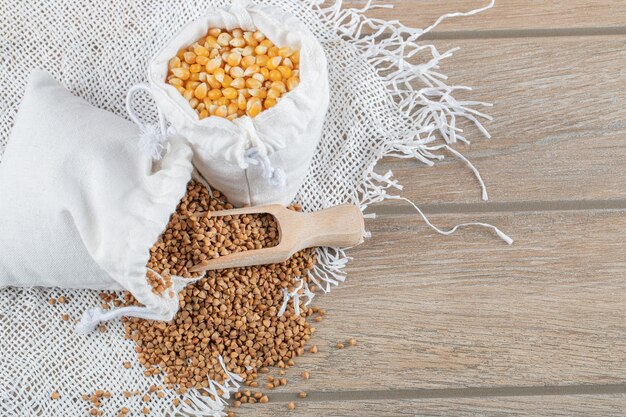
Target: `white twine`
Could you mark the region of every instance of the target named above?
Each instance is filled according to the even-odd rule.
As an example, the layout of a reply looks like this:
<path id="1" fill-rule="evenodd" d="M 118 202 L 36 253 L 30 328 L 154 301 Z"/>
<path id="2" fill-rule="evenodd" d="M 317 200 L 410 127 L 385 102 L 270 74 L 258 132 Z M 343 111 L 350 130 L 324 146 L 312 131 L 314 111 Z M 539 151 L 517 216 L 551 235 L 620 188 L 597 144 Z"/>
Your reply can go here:
<path id="1" fill-rule="evenodd" d="M 244 160 L 247 165 L 260 166 L 262 170 L 262 174 L 263 178 L 267 179 L 272 186 L 279 188 L 285 187 L 286 181 L 286 175 L 283 169 L 279 167 L 273 167 L 267 155 L 261 153 L 257 147 L 253 147 L 246 150 L 244 154 Z"/>
<path id="2" fill-rule="evenodd" d="M 162 159 L 168 140 L 168 133 L 167 124 L 161 111 L 157 108 L 159 124 L 158 126 L 151 124 L 144 123 L 139 119 L 134 110 L 132 103 L 133 97 L 137 92 L 142 91 L 152 95 L 151 89 L 147 83 L 141 83 L 130 88 L 127 94 L 125 106 L 129 118 L 139 127 L 140 131 L 138 146 L 141 152 L 156 161 Z"/>

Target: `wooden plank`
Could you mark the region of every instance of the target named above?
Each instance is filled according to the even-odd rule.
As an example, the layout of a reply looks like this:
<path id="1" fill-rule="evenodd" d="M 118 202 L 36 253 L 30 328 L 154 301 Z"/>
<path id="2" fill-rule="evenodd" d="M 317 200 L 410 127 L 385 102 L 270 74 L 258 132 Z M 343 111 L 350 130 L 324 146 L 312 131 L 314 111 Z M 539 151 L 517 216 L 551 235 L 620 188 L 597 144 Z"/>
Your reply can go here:
<path id="1" fill-rule="evenodd" d="M 589 212 L 514 213 L 484 215 L 482 219 L 502 227 L 518 240 L 510 247 L 481 230 L 467 230 L 450 237 L 437 236 L 415 216 L 387 216 L 367 223 L 375 238 L 354 251 L 348 281 L 327 295 L 319 295 L 314 302 L 328 311 L 326 317 L 319 325 L 312 342 L 318 346 L 319 353 L 303 355 L 287 373 L 288 385 L 277 392 L 374 390 L 555 385 L 626 383 L 626 282 L 623 273 L 626 262 L 625 211 L 593 211 Z M 431 217 L 434 222 L 446 225 L 476 219 L 467 215 Z M 355 336 L 359 345 L 338 351 L 334 344 Z M 305 369 L 312 374 L 307 382 L 300 375 Z"/>
<path id="2" fill-rule="evenodd" d="M 457 96 L 494 103 L 494 107 L 487 110 L 495 119 L 485 124 L 494 137 L 485 141 L 476 128 L 465 126 L 468 139 L 475 139 L 471 145 L 457 144 L 456 148 L 470 159 L 480 171 L 489 188 L 491 200 L 498 202 L 578 200 L 626 200 L 626 122 L 626 72 L 620 64 L 626 57 L 626 36 L 606 37 L 541 38 L 458 41 L 440 41 L 436 43 L 443 51 L 458 44 L 461 48 L 452 60 L 443 66 L 443 71 L 450 76 L 450 83 L 474 86 L 475 91 Z M 480 202 L 480 192 L 471 172 L 453 156 L 448 154 L 446 159 L 432 168 L 426 168 L 420 163 L 410 160 L 387 159 L 379 164 L 378 171 L 392 170 L 405 186 L 404 195 L 420 203 L 461 202 Z"/>
<path id="3" fill-rule="evenodd" d="M 549 396 L 447 399 L 359 401 L 313 402 L 298 400 L 295 394 L 296 410 L 292 412 L 288 411 L 286 402 L 248 405 L 236 410 L 237 417 L 254 416 L 260 417 L 267 416 L 277 417 L 282 416 L 324 416 L 343 417 L 366 416 L 389 417 L 405 416 L 409 417 L 432 415 L 479 416 L 538 416 L 542 415 L 559 416 L 582 415 L 623 416 L 626 411 L 626 398 L 622 395 Z"/>
<path id="4" fill-rule="evenodd" d="M 496 0 L 495 5 L 492 9 L 473 16 L 447 19 L 435 31 L 516 30 L 527 30 L 573 28 L 622 27 L 626 24 L 626 9 L 622 0 L 606 0 L 590 2 L 586 0 L 532 0 Z M 390 20 L 399 20 L 410 27 L 426 28 L 437 20 L 441 15 L 451 12 L 465 12 L 488 5 L 489 0 L 426 0 L 420 1 L 408 0 L 383 0 L 377 4 L 392 4 L 394 9 L 375 9 L 368 12 L 369 16 Z M 348 0 L 343 3 L 352 7 L 364 7 L 366 0 Z"/>

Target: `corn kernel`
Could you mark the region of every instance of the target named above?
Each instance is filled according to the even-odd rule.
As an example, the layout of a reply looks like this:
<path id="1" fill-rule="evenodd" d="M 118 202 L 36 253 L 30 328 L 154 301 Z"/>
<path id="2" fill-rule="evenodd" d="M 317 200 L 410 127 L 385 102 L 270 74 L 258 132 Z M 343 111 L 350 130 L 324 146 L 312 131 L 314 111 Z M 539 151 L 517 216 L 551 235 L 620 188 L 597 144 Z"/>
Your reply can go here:
<path id="1" fill-rule="evenodd" d="M 278 68 L 282 61 L 282 58 L 279 56 L 275 56 L 272 58 L 270 58 L 267 64 L 267 66 L 270 70 L 274 70 Z"/>
<path id="2" fill-rule="evenodd" d="M 279 53 L 279 48 L 275 46 L 273 46 L 268 49 L 268 55 L 270 58 L 273 57 L 277 57 Z"/>
<path id="3" fill-rule="evenodd" d="M 287 80 L 286 85 L 288 90 L 291 91 L 299 85 L 299 80 L 297 77 L 293 76 Z"/>
<path id="4" fill-rule="evenodd" d="M 282 75 L 280 71 L 276 70 L 271 70 L 269 73 L 268 79 L 271 81 L 279 81 L 282 79 Z"/>
<path id="5" fill-rule="evenodd" d="M 237 114 L 237 113 L 239 109 L 237 104 L 236 103 L 232 103 L 228 105 L 228 115 L 230 115 Z"/>
<path id="6" fill-rule="evenodd" d="M 232 37 L 231 35 L 225 32 L 222 32 L 217 38 L 217 43 L 221 46 L 228 46 L 230 41 L 231 41 Z"/>
<path id="7" fill-rule="evenodd" d="M 252 89 L 259 89 L 262 87 L 262 83 L 258 80 L 254 78 L 248 78 L 245 83 L 247 88 Z"/>
<path id="8" fill-rule="evenodd" d="M 278 55 L 284 58 L 286 58 L 292 55 L 294 52 L 290 47 L 286 46 L 284 47 L 279 48 L 278 53 Z"/>
<path id="9" fill-rule="evenodd" d="M 240 64 L 241 63 L 242 57 L 238 52 L 231 52 L 230 54 L 229 52 L 226 62 L 231 66 L 236 66 Z"/>
<path id="10" fill-rule="evenodd" d="M 252 118 L 257 116 L 262 110 L 262 106 L 261 101 L 259 98 L 253 97 L 248 101 L 247 106 L 246 113 L 247 111 L 248 116 L 252 117 Z"/>
<path id="11" fill-rule="evenodd" d="M 205 65 L 207 73 L 213 74 L 217 69 L 221 67 L 222 63 L 222 59 L 219 57 L 215 57 L 217 58 L 210 59 L 206 65 Z"/>
<path id="12" fill-rule="evenodd" d="M 194 64 L 196 61 L 196 54 L 193 52 L 189 51 L 184 53 L 184 61 L 190 64 Z"/>
<path id="13" fill-rule="evenodd" d="M 241 61 L 241 65 L 244 69 L 248 69 L 249 67 L 254 66 L 256 62 L 256 58 L 254 56 L 250 55 L 244 55 Z M 257 67 L 258 69 L 258 64 Z"/>
<path id="14" fill-rule="evenodd" d="M 223 31 L 219 28 L 212 28 L 207 31 L 208 35 L 215 37 L 219 36 L 219 34 Z"/>
<path id="15" fill-rule="evenodd" d="M 260 55 L 266 55 L 268 51 L 268 47 L 263 45 L 259 45 L 255 47 L 254 52 L 255 54 Z"/>
<path id="16" fill-rule="evenodd" d="M 204 99 L 207 95 L 207 85 L 204 83 L 202 83 L 198 85 L 194 91 L 194 94 L 196 98 L 200 100 Z"/>
<path id="17" fill-rule="evenodd" d="M 228 111 L 227 106 L 223 105 L 220 105 L 215 112 L 215 115 L 219 117 L 225 117 L 228 115 Z"/>
<path id="18" fill-rule="evenodd" d="M 230 100 L 224 97 L 222 97 L 217 100 L 217 104 L 220 106 L 228 106 L 226 105 L 230 104 Z"/>
<path id="19" fill-rule="evenodd" d="M 191 89 L 186 89 L 183 94 L 183 97 L 187 100 L 189 101 L 190 100 L 194 97 L 194 89 L 193 89 L 189 88 Z"/>
<path id="20" fill-rule="evenodd" d="M 270 88 L 267 93 L 267 97 L 272 99 L 276 99 L 280 97 L 281 96 L 281 92 L 277 89 L 273 88 Z"/>
<path id="21" fill-rule="evenodd" d="M 265 109 L 268 109 L 275 106 L 277 102 L 275 99 L 271 98 L 266 98 L 263 104 Z"/>
<path id="22" fill-rule="evenodd" d="M 210 60 L 209 57 L 205 56 L 196 56 L 195 59 L 195 63 L 199 64 L 203 66 L 207 66 L 206 65 L 209 61 Z"/>
<path id="23" fill-rule="evenodd" d="M 171 71 L 176 77 L 182 79 L 182 80 L 186 80 L 188 79 L 190 75 L 190 71 L 188 69 L 184 68 L 173 68 Z"/>
<path id="24" fill-rule="evenodd" d="M 216 100 L 222 97 L 222 90 L 218 89 L 213 89 L 208 92 L 207 97 L 211 100 Z"/>
<path id="25" fill-rule="evenodd" d="M 245 72 L 244 71 L 241 67 L 235 66 L 236 67 L 232 67 L 229 72 L 230 76 L 234 78 L 240 78 L 244 77 Z"/>
<path id="26" fill-rule="evenodd" d="M 278 70 L 281 74 L 283 78 L 287 79 L 291 77 L 292 71 L 291 69 L 286 66 L 285 66 L 282 65 L 277 68 Z"/>
<path id="27" fill-rule="evenodd" d="M 226 88 L 222 90 L 222 95 L 226 98 L 232 100 L 232 99 L 236 99 L 238 96 L 237 90 L 233 89 L 235 88 L 229 87 L 231 88 Z"/>
<path id="28" fill-rule="evenodd" d="M 202 109 L 204 110 L 200 111 L 199 116 L 200 119 L 203 119 L 209 116 L 209 114 L 207 110 L 206 109 Z"/>
<path id="29" fill-rule="evenodd" d="M 228 74 L 225 74 L 222 83 L 222 87 L 227 88 L 231 86 L 233 80 L 232 76 L 231 78 Z"/>
<path id="30" fill-rule="evenodd" d="M 202 56 L 208 56 L 209 54 L 209 49 L 201 45 L 196 45 L 193 52 L 197 55 Z"/>
<path id="31" fill-rule="evenodd" d="M 242 78 L 238 78 L 233 80 L 230 86 L 231 87 L 237 90 L 239 90 L 246 87 L 246 79 Z"/>
<path id="32" fill-rule="evenodd" d="M 176 56 L 169 61 L 169 68 L 171 69 L 176 68 L 180 68 L 181 66 L 181 62 L 180 58 Z"/>
<path id="33" fill-rule="evenodd" d="M 189 71 L 192 73 L 200 73 L 202 69 L 202 66 L 199 64 L 195 63 L 191 65 L 190 64 Z"/>

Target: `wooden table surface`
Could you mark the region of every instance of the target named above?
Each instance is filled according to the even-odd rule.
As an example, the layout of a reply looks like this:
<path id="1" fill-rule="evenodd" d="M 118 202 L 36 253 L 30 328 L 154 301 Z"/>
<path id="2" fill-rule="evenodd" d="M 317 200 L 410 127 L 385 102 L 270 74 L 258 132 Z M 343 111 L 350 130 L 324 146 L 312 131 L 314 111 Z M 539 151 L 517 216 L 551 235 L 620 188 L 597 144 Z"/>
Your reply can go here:
<path id="1" fill-rule="evenodd" d="M 474 86 L 471 98 L 491 102 L 494 121 L 486 124 L 494 139 L 482 140 L 477 130 L 468 129 L 472 145 L 458 147 L 480 170 L 490 192 L 490 202 L 481 202 L 477 183 L 465 166 L 452 158 L 429 168 L 412 160 L 382 160 L 378 170 L 392 169 L 405 186 L 404 195 L 418 203 L 436 224 L 447 227 L 462 221 L 483 220 L 499 226 L 517 241 L 510 248 L 487 231 L 468 229 L 447 238 L 428 229 L 409 205 L 389 202 L 375 207 L 379 219 L 367 222 L 374 237 L 353 252 L 347 283 L 315 301 L 328 312 L 313 340 L 320 352 L 303 356 L 287 374 L 288 385 L 271 393 L 271 404 L 245 406 L 237 411 L 238 416 L 569 415 L 626 415 L 626 0 L 497 0 L 495 8 L 477 16 L 448 20 L 428 36 L 439 49 L 462 47 L 443 67 L 453 83 Z M 446 11 L 469 10 L 486 4 L 487 0 L 390 0 L 397 7 L 372 11 L 371 16 L 398 19 L 412 27 L 425 27 Z M 352 336 L 358 340 L 357 347 L 338 350 L 333 345 Z M 299 373 L 309 370 L 312 379 L 304 382 Z M 297 403 L 295 412 L 287 412 L 288 401 Z M 309 393 L 306 399 L 296 398 L 300 389 Z M 362 5 L 364 0 L 352 0 L 347 4 Z"/>

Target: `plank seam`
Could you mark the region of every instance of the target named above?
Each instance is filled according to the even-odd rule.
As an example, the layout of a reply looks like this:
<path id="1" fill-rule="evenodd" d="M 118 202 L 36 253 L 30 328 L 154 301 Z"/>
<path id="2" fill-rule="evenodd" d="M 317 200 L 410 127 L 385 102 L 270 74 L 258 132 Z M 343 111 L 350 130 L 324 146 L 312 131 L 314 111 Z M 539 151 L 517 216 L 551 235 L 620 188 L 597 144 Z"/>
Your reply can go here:
<path id="1" fill-rule="evenodd" d="M 517 397 L 552 396 L 593 395 L 605 395 L 626 394 L 626 384 L 605 384 L 601 385 L 565 385 L 518 387 L 514 386 L 498 387 L 477 387 L 450 389 L 413 389 L 346 391 L 339 392 L 307 391 L 307 397 L 298 401 L 322 402 L 349 401 L 396 400 L 437 399 L 470 398 Z M 284 402 L 293 401 L 296 393 L 273 393 L 271 402 Z"/>

